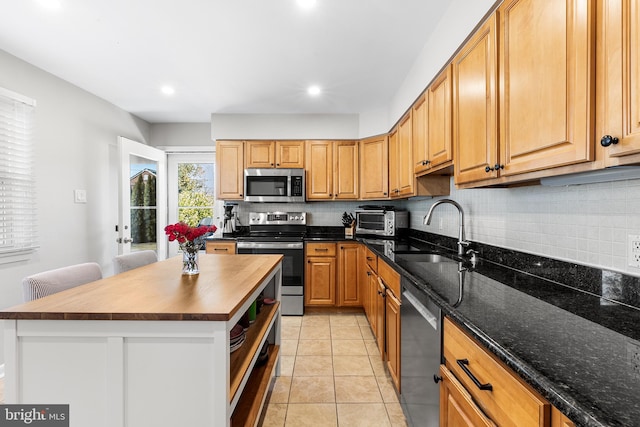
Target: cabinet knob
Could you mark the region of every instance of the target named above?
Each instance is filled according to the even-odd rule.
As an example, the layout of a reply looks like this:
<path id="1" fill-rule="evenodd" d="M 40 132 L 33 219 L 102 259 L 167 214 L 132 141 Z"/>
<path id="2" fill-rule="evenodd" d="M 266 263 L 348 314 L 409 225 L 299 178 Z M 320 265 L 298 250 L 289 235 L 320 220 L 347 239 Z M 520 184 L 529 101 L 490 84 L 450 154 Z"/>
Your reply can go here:
<path id="1" fill-rule="evenodd" d="M 607 147 L 613 144 L 614 145 L 618 143 L 619 139 L 616 137 L 610 135 L 606 135 L 602 137 L 600 142 L 603 147 Z"/>
<path id="2" fill-rule="evenodd" d="M 384 192 L 383 195 L 386 196 L 387 194 L 388 193 Z"/>
<path id="3" fill-rule="evenodd" d="M 274 166 L 274 164 L 272 163 L 270 163 L 270 166 Z"/>
<path id="4" fill-rule="evenodd" d="M 492 167 L 488 166 L 485 167 L 485 172 L 488 173 L 494 170 L 496 170 Z"/>
<path id="5" fill-rule="evenodd" d="M 442 377 L 435 374 L 433 375 L 433 379 L 436 384 L 443 380 L 443 378 Z"/>
<path id="6" fill-rule="evenodd" d="M 496 171 L 502 169 L 504 169 L 504 165 L 496 164 L 495 164 L 494 168 Z"/>
<path id="7" fill-rule="evenodd" d="M 276 166 L 280 166 L 280 164 L 278 163 L 276 163 Z"/>
<path id="8" fill-rule="evenodd" d="M 427 165 L 431 162 L 428 160 L 423 160 L 422 163 L 422 165 Z"/>

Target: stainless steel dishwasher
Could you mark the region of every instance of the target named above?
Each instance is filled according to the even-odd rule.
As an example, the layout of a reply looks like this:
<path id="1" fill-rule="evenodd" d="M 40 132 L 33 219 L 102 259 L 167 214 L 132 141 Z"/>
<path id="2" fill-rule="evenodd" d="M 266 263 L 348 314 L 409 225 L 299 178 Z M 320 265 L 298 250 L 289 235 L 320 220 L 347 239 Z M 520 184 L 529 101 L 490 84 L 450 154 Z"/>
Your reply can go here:
<path id="1" fill-rule="evenodd" d="M 438 375 L 441 361 L 442 331 L 441 310 L 427 295 L 420 291 L 409 281 L 403 277 L 401 283 L 402 287 L 401 324 L 401 388 L 400 401 L 409 426 L 424 427 L 439 427 L 439 386 L 434 380 L 434 375 Z"/>

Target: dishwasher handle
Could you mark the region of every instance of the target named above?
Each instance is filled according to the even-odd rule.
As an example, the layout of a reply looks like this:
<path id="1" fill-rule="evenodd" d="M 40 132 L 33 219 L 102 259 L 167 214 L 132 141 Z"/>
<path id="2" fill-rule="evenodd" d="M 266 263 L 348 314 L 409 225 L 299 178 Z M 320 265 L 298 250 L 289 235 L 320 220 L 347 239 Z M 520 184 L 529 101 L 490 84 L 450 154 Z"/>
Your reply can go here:
<path id="1" fill-rule="evenodd" d="M 402 295 L 403 299 L 413 306 L 420 314 L 431 326 L 434 330 L 438 330 L 438 319 L 414 296 L 408 291 L 404 291 Z"/>

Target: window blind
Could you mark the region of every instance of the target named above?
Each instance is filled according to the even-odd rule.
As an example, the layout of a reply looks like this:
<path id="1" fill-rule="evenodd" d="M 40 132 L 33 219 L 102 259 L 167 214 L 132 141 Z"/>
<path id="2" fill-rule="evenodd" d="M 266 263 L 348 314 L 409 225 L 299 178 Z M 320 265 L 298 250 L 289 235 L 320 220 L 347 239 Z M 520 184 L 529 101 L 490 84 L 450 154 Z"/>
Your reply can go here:
<path id="1" fill-rule="evenodd" d="M 0 88 L 0 258 L 16 255 L 27 253 L 37 248 L 37 225 L 33 163 L 33 145 L 32 141 L 35 117 L 35 101 L 6 89 Z"/>

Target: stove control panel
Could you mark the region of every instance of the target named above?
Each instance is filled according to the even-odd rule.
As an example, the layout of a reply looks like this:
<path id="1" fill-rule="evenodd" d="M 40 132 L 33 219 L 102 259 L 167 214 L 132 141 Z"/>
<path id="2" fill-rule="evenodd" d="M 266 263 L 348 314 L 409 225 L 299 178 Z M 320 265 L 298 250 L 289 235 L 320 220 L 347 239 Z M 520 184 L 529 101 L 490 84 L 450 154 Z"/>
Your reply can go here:
<path id="1" fill-rule="evenodd" d="M 249 217 L 249 225 L 306 225 L 306 212 L 250 212 Z"/>

